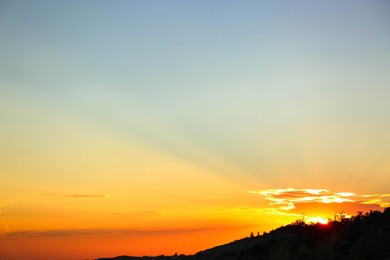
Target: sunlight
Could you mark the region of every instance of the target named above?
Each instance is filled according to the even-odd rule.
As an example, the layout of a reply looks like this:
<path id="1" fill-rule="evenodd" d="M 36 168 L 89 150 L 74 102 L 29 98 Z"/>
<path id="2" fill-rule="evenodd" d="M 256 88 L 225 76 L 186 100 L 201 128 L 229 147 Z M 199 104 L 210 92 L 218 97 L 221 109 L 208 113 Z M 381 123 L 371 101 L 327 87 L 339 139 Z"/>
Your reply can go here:
<path id="1" fill-rule="evenodd" d="M 325 224 L 323 225 L 328 224 L 328 219 L 323 217 L 306 217 L 306 218 L 305 222 L 309 224 L 310 224 L 314 223 L 312 224 L 318 223 L 323 224 Z"/>

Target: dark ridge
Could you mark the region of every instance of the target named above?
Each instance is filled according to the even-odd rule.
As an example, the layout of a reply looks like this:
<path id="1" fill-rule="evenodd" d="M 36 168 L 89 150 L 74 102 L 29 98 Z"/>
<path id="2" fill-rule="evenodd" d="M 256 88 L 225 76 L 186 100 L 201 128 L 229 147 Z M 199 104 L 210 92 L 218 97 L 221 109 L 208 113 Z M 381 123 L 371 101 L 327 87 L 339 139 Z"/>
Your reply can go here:
<path id="1" fill-rule="evenodd" d="M 283 226 L 260 236 L 251 236 L 246 238 L 199 252 L 194 255 L 176 255 L 171 256 L 139 257 L 121 256 L 114 258 L 98 258 L 102 260 L 162 259 L 211 260 L 258 260 L 289 259 L 293 260 L 298 259 L 370 259 L 390 259 L 390 208 L 386 208 L 383 212 L 379 211 L 371 211 L 366 213 L 360 212 L 355 216 L 348 218 L 342 216 L 333 220 L 329 220 L 329 224 L 307 224 L 302 220 L 298 220 L 286 226 Z"/>

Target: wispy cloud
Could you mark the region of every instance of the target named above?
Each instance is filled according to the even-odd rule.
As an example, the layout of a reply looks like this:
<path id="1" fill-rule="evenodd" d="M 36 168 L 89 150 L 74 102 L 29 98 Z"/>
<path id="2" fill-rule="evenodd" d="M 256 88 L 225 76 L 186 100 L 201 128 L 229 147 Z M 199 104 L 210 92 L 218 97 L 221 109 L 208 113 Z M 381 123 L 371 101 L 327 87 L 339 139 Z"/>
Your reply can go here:
<path id="1" fill-rule="evenodd" d="M 72 198 L 78 199 L 93 198 L 108 198 L 109 196 L 110 195 L 102 194 L 40 194 L 43 196 L 59 197 Z"/>
<path id="2" fill-rule="evenodd" d="M 230 197 L 229 196 L 221 195 L 217 195 L 215 196 L 211 196 L 208 198 L 213 199 L 229 199 Z"/>
<path id="3" fill-rule="evenodd" d="M 9 224 L 2 222 L 4 223 L 0 223 L 0 235 L 2 235 L 9 231 L 10 229 L 8 225 Z"/>
<path id="4" fill-rule="evenodd" d="M 4 223 L 0 223 L 0 235 L 2 235 L 9 231 L 9 227 L 8 224 L 3 222 Z M 0 208 L 2 208 L 3 207 L 11 204 L 15 202 L 12 200 L 0 200 Z M 2 213 L 1 209 L 0 211 L 0 215 Z"/>
<path id="5" fill-rule="evenodd" d="M 266 213 L 268 209 L 269 208 L 258 208 L 250 207 L 244 206 L 246 207 L 241 207 L 222 209 L 215 209 L 210 211 L 213 212 L 230 214 L 235 214 L 240 215 L 240 214 L 248 216 L 249 215 L 253 214 L 257 214 Z"/>
<path id="6" fill-rule="evenodd" d="M 129 232 L 136 232 L 139 230 L 121 229 L 107 229 L 100 228 L 96 229 L 68 229 L 46 230 L 41 230 L 37 231 L 33 230 L 27 230 L 7 233 L 5 236 L 10 237 L 43 237 L 60 236 L 83 235 L 96 235 L 101 234 L 101 235 L 114 233 Z"/>
<path id="7" fill-rule="evenodd" d="M 382 207 L 390 207 L 390 194 L 374 194 L 372 195 L 363 195 L 363 198 L 367 198 L 369 200 L 363 201 L 361 202 L 364 204 L 376 204 L 381 206 Z"/>
<path id="8" fill-rule="evenodd" d="M 14 201 L 12 200 L 0 200 L 0 210 L 3 206 L 4 207 L 10 204 L 14 203 Z M 0 215 L 2 213 L 1 209 L 0 211 Z"/>
<path id="9" fill-rule="evenodd" d="M 14 232 L 9 232 L 2 235 L 8 237 L 47 237 L 70 236 L 89 236 L 91 235 L 96 236 L 103 235 L 101 236 L 112 235 L 122 235 L 135 236 L 139 237 L 140 234 L 153 236 L 154 235 L 168 235 L 184 233 L 202 232 L 206 232 L 214 230 L 239 229 L 243 227 L 243 225 L 229 225 L 231 226 L 211 227 L 205 226 L 207 227 L 183 228 L 149 229 L 141 230 L 143 229 L 121 228 L 106 228 L 84 229 L 67 229 L 47 230 L 43 230 L 35 231 L 29 230 Z"/>
<path id="10" fill-rule="evenodd" d="M 288 188 L 286 189 L 277 189 L 257 190 L 249 191 L 249 193 L 262 195 L 267 200 L 271 201 L 270 205 L 277 205 L 279 210 L 290 210 L 295 209 L 296 204 L 309 203 L 321 203 L 325 204 L 338 203 L 355 203 L 367 205 L 376 205 L 382 207 L 382 208 L 390 206 L 390 194 L 377 194 L 361 195 L 351 192 L 332 192 L 326 189 L 300 189 Z"/>
<path id="11" fill-rule="evenodd" d="M 0 200 L 0 208 L 13 203 L 15 202 L 12 200 Z"/>
<path id="12" fill-rule="evenodd" d="M 161 212 L 153 210 L 149 210 L 145 211 L 139 211 L 125 212 L 121 212 L 113 213 L 112 216 L 120 218 L 135 220 L 141 220 L 154 219 L 158 218 L 162 215 Z"/>

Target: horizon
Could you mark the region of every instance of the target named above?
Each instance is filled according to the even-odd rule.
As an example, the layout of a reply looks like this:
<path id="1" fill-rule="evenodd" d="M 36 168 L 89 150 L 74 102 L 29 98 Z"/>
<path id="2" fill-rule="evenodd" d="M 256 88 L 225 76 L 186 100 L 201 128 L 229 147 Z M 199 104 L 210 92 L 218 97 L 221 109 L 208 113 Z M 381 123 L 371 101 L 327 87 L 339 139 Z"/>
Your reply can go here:
<path id="1" fill-rule="evenodd" d="M 27 255 L 41 259 L 77 259 L 131 255 L 136 256 L 190 254 L 247 236 L 252 232 L 266 232 L 305 216 L 308 222 L 323 222 L 337 214 L 355 215 L 358 211 L 381 210 L 390 206 L 390 134 L 390 5 L 387 1 L 297 2 L 176 1 L 63 1 L 0 1 L 0 178 L 0 259 L 24 259 Z"/>

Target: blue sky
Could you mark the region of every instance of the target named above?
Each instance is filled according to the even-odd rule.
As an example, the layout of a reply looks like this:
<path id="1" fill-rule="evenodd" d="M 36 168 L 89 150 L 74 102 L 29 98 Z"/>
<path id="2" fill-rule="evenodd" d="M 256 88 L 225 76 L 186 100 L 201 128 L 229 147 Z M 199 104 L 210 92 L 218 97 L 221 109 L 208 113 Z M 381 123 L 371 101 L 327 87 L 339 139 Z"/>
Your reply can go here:
<path id="1" fill-rule="evenodd" d="M 318 1 L 279 2 L 197 1 L 133 1 L 97 2 L 3 1 L 0 7 L 0 69 L 0 87 L 4 120 L 9 120 L 8 131 L 14 133 L 28 125 L 25 119 L 48 117 L 47 123 L 62 117 L 92 125 L 122 137 L 137 141 L 227 175 L 204 156 L 203 152 L 210 153 L 242 170 L 243 175 L 270 180 L 271 185 L 277 185 L 283 178 L 277 169 L 279 164 L 286 164 L 294 176 L 302 177 L 315 173 L 302 169 L 314 161 L 318 168 L 326 168 L 327 174 L 338 176 L 347 161 L 374 160 L 383 165 L 383 154 L 388 155 L 390 111 L 388 100 L 390 96 L 390 59 L 389 4 L 385 1 L 344 1 L 340 2 Z M 53 111 L 51 115 L 30 112 L 32 107 L 40 107 L 44 111 Z M 37 139 L 43 138 L 40 128 L 30 124 L 30 131 L 36 131 Z M 357 149 L 363 150 L 350 158 Z"/>

